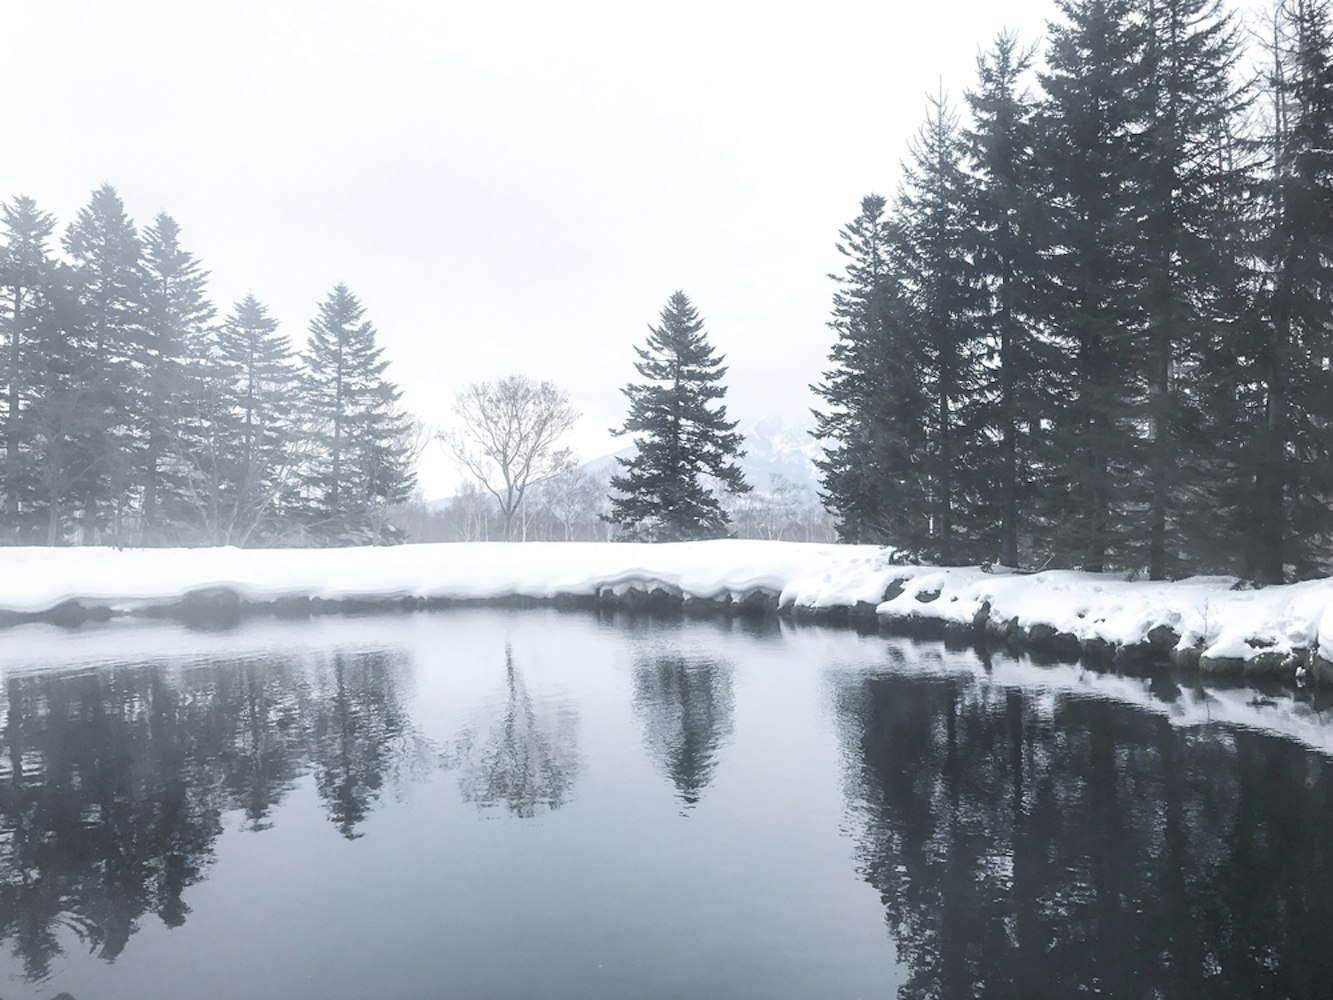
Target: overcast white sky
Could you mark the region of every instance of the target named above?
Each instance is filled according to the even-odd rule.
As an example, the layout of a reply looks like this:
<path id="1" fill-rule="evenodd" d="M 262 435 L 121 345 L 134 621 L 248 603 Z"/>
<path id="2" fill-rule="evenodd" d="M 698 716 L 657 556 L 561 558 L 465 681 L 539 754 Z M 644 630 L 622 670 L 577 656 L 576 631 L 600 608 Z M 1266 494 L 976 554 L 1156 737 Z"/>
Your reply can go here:
<path id="1" fill-rule="evenodd" d="M 341 279 L 360 296 L 379 332 L 408 407 L 429 424 L 445 422 L 454 390 L 468 382 L 516 371 L 564 385 L 584 415 L 573 442 L 586 459 L 617 448 L 607 429 L 624 418 L 620 388 L 632 375 L 633 350 L 673 289 L 691 296 L 730 366 L 730 410 L 746 424 L 770 416 L 803 423 L 831 339 L 826 327 L 837 233 L 869 190 L 892 194 L 905 147 L 939 81 L 957 97 L 972 81 L 976 50 L 1006 26 L 1038 39 L 1054 6 L 1044 0 L 945 0 L 932 4 L 823 2 L 819 4 L 635 3 L 262 0 L 66 2 L 7 0 L 0 43 L 0 89 L 6 99 L 0 198 L 27 193 L 66 223 L 104 180 L 116 186 L 140 225 L 165 209 L 183 226 L 183 241 L 212 271 L 212 294 L 222 312 L 249 290 L 267 303 L 299 346 L 318 301 Z M 432 497 L 451 489 L 454 472 L 432 448 L 423 466 L 422 490 Z"/>

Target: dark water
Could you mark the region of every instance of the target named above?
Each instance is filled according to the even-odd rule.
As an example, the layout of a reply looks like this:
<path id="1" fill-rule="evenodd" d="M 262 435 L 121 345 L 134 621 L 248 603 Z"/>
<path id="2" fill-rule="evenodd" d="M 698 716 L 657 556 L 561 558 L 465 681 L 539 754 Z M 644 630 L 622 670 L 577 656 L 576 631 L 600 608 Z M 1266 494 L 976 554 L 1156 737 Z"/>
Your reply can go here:
<path id="1" fill-rule="evenodd" d="M 29 626 L 0 634 L 0 997 L 148 998 L 721 997 L 1327 997 L 1333 994 L 1333 735 L 1316 694 L 1180 688 L 830 630 L 608 621 L 584 615 L 492 611 L 248 625 L 217 635 L 164 626 L 114 626 L 73 633 Z"/>

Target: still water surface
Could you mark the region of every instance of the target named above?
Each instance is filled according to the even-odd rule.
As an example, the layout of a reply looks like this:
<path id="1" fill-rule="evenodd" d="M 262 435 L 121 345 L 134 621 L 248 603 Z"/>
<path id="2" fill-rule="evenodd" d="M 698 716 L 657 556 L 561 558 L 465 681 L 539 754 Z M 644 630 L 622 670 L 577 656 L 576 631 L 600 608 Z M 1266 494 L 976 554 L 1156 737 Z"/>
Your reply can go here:
<path id="1" fill-rule="evenodd" d="M 29 625 L 0 634 L 0 998 L 19 998 L 717 998 L 1329 996 L 1333 986 L 1332 734 L 1316 694 L 1196 691 L 829 629 L 695 622 L 645 622 L 548 611 L 488 611 L 254 623 L 220 634 L 138 623 L 70 632 Z"/>

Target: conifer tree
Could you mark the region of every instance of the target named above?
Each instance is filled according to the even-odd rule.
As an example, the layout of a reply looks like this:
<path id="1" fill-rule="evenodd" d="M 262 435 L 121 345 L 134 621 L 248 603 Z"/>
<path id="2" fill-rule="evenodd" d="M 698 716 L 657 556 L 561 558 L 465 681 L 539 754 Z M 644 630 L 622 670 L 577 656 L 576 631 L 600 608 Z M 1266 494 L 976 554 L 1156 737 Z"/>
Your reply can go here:
<path id="1" fill-rule="evenodd" d="M 86 355 L 87 403 L 96 419 L 87 444 L 87 467 L 77 487 L 82 508 L 81 533 L 84 544 L 91 544 L 103 533 L 122 545 L 127 539 L 125 519 L 132 497 L 132 473 L 143 442 L 143 385 L 134 368 L 145 346 L 144 278 L 141 241 L 115 189 L 105 184 L 96 190 L 65 235 L 64 247 L 76 269 L 88 321 L 79 349 Z"/>
<path id="2" fill-rule="evenodd" d="M 205 411 L 205 401 L 215 390 L 201 383 L 218 378 L 210 356 L 209 329 L 216 312 L 206 296 L 207 273 L 197 259 L 179 244 L 180 227 L 171 216 L 161 212 L 143 235 L 143 258 L 145 313 L 144 338 L 137 365 L 141 372 L 144 434 L 140 539 L 145 544 L 159 543 L 169 537 L 169 525 L 186 517 L 181 452 L 191 450 L 190 438 L 209 431 L 210 414 Z"/>
<path id="3" fill-rule="evenodd" d="M 629 459 L 620 459 L 621 473 L 612 477 L 611 522 L 619 525 L 628 538 L 653 541 L 674 541 L 718 537 L 725 534 L 729 520 L 708 478 L 733 495 L 751 490 L 735 460 L 743 456 L 737 422 L 727 418 L 722 380 L 727 370 L 709 342 L 700 315 L 684 293 L 677 291 L 668 300 L 657 327 L 651 327 L 645 348 L 635 347 L 639 359 L 634 366 L 644 381 L 627 385 L 623 390 L 631 405 L 621 432 L 633 435 L 637 453 Z"/>
<path id="4" fill-rule="evenodd" d="M 1052 421 L 1062 475 L 1046 484 L 1043 514 L 1054 527 L 1058 546 L 1089 571 L 1102 571 L 1113 556 L 1133 562 L 1126 543 L 1126 522 L 1142 499 L 1142 440 L 1138 431 L 1143 393 L 1143 328 L 1138 291 L 1143 285 L 1143 258 L 1136 195 L 1139 123 L 1144 119 L 1143 30 L 1134 17 L 1133 0 L 1057 0 L 1063 21 L 1051 24 L 1047 68 L 1040 78 L 1045 95 L 1039 121 L 1052 229 L 1049 273 L 1054 282 L 1046 309 L 1052 329 L 1069 358 L 1072 385 Z"/>
<path id="5" fill-rule="evenodd" d="M 1020 565 L 1020 539 L 1034 529 L 1033 504 L 1050 461 L 1040 421 L 1051 414 L 1061 366 L 1042 322 L 1041 305 L 1044 293 L 1045 204 L 1041 179 L 1036 163 L 1036 106 L 1022 87 L 1032 67 L 1035 50 L 1021 48 L 1015 34 L 1000 33 L 989 52 L 978 56 L 976 88 L 965 95 L 973 118 L 965 138 L 973 181 L 972 224 L 974 243 L 970 250 L 985 294 L 977 324 L 988 342 L 985 363 L 979 368 L 980 396 L 987 410 L 986 421 L 999 449 L 981 457 L 979 468 L 989 470 L 998 487 L 998 558 L 1004 565 Z"/>
<path id="6" fill-rule="evenodd" d="M 254 295 L 247 295 L 211 335 L 201 376 L 189 380 L 191 418 L 184 433 L 173 436 L 173 454 L 183 467 L 185 519 L 194 524 L 201 537 L 215 544 L 241 545 L 278 539 L 294 490 L 296 473 L 301 455 L 300 416 L 292 405 L 299 378 L 288 339 L 277 332 L 278 324 Z"/>
<path id="7" fill-rule="evenodd" d="M 245 544 L 265 522 L 275 522 L 297 454 L 297 426 L 288 402 L 297 383 L 297 372 L 288 338 L 278 332 L 278 324 L 252 293 L 237 304 L 217 334 L 218 359 L 229 377 L 231 414 L 227 468 L 224 479 L 229 502 L 223 536 L 230 544 Z"/>
<path id="8" fill-rule="evenodd" d="M 383 376 L 389 362 L 383 360 L 374 326 L 364 319 L 365 308 L 344 284 L 339 283 L 321 304 L 311 326 L 305 361 L 303 400 L 311 424 L 311 451 L 304 476 L 307 528 L 316 539 L 332 543 L 388 540 L 379 532 L 383 524 L 379 514 L 385 506 L 406 501 L 414 484 L 407 441 L 408 422 L 397 406 L 401 392 Z"/>
<path id="9" fill-rule="evenodd" d="M 1333 37 L 1328 0 L 1290 0 L 1278 7 L 1274 58 L 1271 183 L 1267 194 L 1268 226 L 1261 247 L 1265 274 L 1256 309 L 1257 326 L 1252 353 L 1260 411 L 1245 462 L 1253 471 L 1252 531 L 1247 560 L 1260 580 L 1271 583 L 1283 582 L 1289 564 L 1300 577 L 1316 574 L 1327 557 L 1330 538 L 1330 500 L 1333 496 L 1333 298 Z"/>
<path id="10" fill-rule="evenodd" d="M 994 554 L 994 518 L 987 513 L 983 495 L 991 486 L 980 479 L 984 416 L 979 400 L 980 352 L 979 320 L 983 299 L 972 253 L 972 188 L 964 169 L 964 150 L 956 116 L 943 96 L 931 100 L 926 121 L 911 148 L 898 209 L 902 238 L 901 270 L 924 355 L 928 404 L 925 408 L 928 450 L 924 457 L 930 480 L 931 547 L 933 556 L 947 564 L 960 557 L 971 559 Z"/>
<path id="11" fill-rule="evenodd" d="M 35 326 L 53 277 L 54 266 L 48 244 L 55 225 L 55 217 L 39 210 L 31 197 L 19 196 L 0 207 L 0 225 L 3 229 L 0 264 L 0 348 L 4 352 L 0 367 L 4 374 L 0 389 L 0 413 L 4 413 L 0 432 L 4 447 L 4 461 L 0 468 L 0 498 L 8 530 L 0 535 L 7 540 L 17 540 L 35 501 L 34 463 L 25 440 L 30 432 L 24 425 L 25 409 L 32 404 L 37 385 L 33 369 L 41 360 L 34 351 Z"/>
<path id="12" fill-rule="evenodd" d="M 87 306 L 87 298 L 78 270 L 65 264 L 56 264 L 43 295 L 34 303 L 30 376 L 33 398 L 25 411 L 23 425 L 32 456 L 35 481 L 34 510 L 43 523 L 35 526 L 41 539 L 50 547 L 65 541 L 73 505 L 85 500 L 84 488 L 104 459 L 97 446 L 106 436 L 104 413 L 98 408 L 103 396 L 98 359 L 87 349 L 92 323 Z"/>
<path id="13" fill-rule="evenodd" d="M 846 258 L 844 272 L 830 276 L 837 284 L 829 326 L 837 335 L 830 353 L 830 367 L 814 390 L 827 407 L 818 413 L 814 436 L 820 441 L 824 456 L 817 462 L 826 503 L 837 513 L 839 537 L 849 542 L 889 544 L 907 552 L 920 553 L 929 545 L 928 485 L 922 460 L 926 450 L 925 397 L 923 389 L 925 358 L 893 264 L 898 256 L 892 222 L 885 214 L 886 200 L 871 194 L 862 199 L 860 214 L 840 232 L 836 250 Z"/>
<path id="14" fill-rule="evenodd" d="M 1212 477 L 1207 453 L 1217 446 L 1205 403 L 1210 400 L 1203 384 L 1207 362 L 1244 308 L 1235 292 L 1245 284 L 1244 263 L 1251 253 L 1239 208 L 1252 181 L 1245 157 L 1237 155 L 1237 131 L 1246 100 L 1237 82 L 1238 43 L 1232 21 L 1217 0 L 1142 0 L 1145 126 L 1139 140 L 1139 215 L 1147 266 L 1139 294 L 1145 327 L 1147 415 L 1150 428 L 1147 560 L 1150 578 L 1161 579 L 1180 570 L 1185 533 L 1194 535 L 1196 554 L 1208 532 L 1217 532 L 1215 510 L 1189 503 L 1186 482 Z M 1185 521 L 1197 522 L 1191 532 Z"/>

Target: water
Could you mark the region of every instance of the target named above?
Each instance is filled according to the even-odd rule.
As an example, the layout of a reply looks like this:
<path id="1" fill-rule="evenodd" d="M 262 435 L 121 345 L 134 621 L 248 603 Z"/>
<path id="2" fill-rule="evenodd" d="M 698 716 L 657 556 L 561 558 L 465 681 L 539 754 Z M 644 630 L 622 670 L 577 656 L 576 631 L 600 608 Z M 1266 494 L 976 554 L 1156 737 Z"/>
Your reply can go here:
<path id="1" fill-rule="evenodd" d="M 542 611 L 469 612 L 251 623 L 217 634 L 164 625 L 110 625 L 71 633 L 34 625 L 0 633 L 0 943 L 0 998 L 725 997 L 1328 997 L 1333 975 L 1332 731 L 1316 694 L 1200 689 L 995 658 L 832 629 L 612 620 Z"/>

